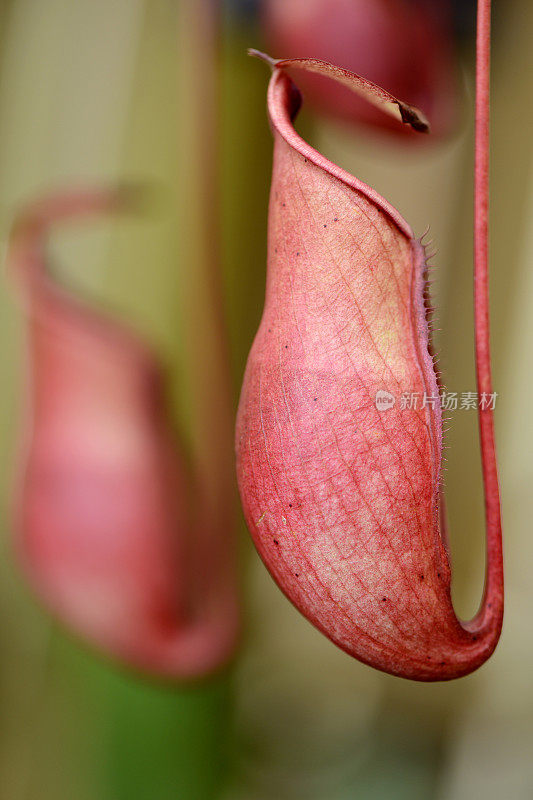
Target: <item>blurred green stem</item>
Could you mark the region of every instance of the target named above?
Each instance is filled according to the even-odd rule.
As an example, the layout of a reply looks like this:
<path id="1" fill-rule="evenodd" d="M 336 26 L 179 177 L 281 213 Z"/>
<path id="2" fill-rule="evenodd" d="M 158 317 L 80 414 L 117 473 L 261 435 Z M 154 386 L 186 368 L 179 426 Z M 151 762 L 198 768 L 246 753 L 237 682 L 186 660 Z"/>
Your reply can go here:
<path id="1" fill-rule="evenodd" d="M 125 245 L 132 259 L 124 258 L 124 249 L 120 247 L 120 263 L 126 263 L 136 305 L 153 317 L 149 327 L 160 330 L 159 337 L 173 364 L 178 354 L 180 379 L 177 393 L 182 432 L 190 455 L 193 522 L 195 531 L 192 577 L 198 591 L 216 591 L 213 580 L 224 558 L 230 571 L 236 507 L 234 486 L 232 389 L 225 327 L 219 245 L 219 89 L 218 85 L 219 5 L 211 0 L 181 0 L 178 7 L 179 20 L 177 36 L 168 32 L 170 6 L 157 1 L 146 5 L 145 36 L 140 60 L 137 96 L 129 126 L 125 174 L 146 164 L 156 180 L 175 183 L 173 166 L 178 174 L 175 217 L 155 248 L 131 250 L 131 241 Z M 111 718 L 106 756 L 112 800 L 171 800 L 208 800 L 219 796 L 228 763 L 227 741 L 230 722 L 230 676 L 227 672 L 195 686 L 172 689 L 132 683 L 123 675 L 102 676 L 107 683 Z M 142 275 L 150 263 L 159 264 L 148 287 L 142 278 L 141 296 L 132 281 L 132 264 Z M 170 63 L 177 72 L 174 98 L 168 88 Z M 123 292 L 125 276 L 117 274 L 116 296 Z M 164 111 L 161 97 L 173 105 Z M 156 291 L 151 305 L 146 292 Z M 172 298 L 178 293 L 177 308 Z"/>
<path id="2" fill-rule="evenodd" d="M 181 230 L 190 259 L 183 287 L 182 324 L 186 334 L 183 369 L 192 402 L 189 409 L 193 480 L 193 509 L 198 540 L 195 555 L 197 570 L 205 575 L 203 591 L 209 590 L 210 573 L 221 570 L 221 561 L 232 559 L 231 542 L 235 526 L 235 501 L 233 451 L 233 420 L 230 360 L 225 321 L 220 249 L 219 208 L 220 204 L 219 43 L 220 32 L 219 3 L 214 0 L 182 0 L 179 30 L 179 70 L 181 77 L 178 100 L 182 104 L 180 165 L 182 177 L 181 190 L 187 197 Z"/>

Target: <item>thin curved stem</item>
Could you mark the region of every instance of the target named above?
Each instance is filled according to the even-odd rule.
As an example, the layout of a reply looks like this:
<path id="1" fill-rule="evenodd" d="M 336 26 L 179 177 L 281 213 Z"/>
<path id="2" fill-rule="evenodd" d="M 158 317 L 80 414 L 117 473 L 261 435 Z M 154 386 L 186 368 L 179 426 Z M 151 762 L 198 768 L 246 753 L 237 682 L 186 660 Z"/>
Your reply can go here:
<path id="1" fill-rule="evenodd" d="M 479 0 L 477 27 L 475 149 L 475 190 L 474 265 L 474 304 L 476 373 L 479 396 L 479 427 L 484 488 L 487 544 L 487 571 L 483 604 L 476 621 L 479 626 L 497 640 L 501 628 L 503 612 L 503 568 L 499 489 L 495 451 L 493 414 L 490 402 L 483 403 L 492 393 L 490 345 L 488 269 L 489 235 L 489 161 L 491 0 Z"/>

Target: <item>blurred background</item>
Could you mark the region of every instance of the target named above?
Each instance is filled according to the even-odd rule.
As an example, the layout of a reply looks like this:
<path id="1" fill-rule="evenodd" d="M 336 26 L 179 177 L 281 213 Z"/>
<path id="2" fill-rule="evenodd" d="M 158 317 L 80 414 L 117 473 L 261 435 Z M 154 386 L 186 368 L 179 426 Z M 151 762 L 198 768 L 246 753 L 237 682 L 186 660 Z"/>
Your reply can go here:
<path id="1" fill-rule="evenodd" d="M 533 7 L 529 0 L 508 0 L 495 5 L 493 44 L 492 239 L 491 280 L 496 428 L 502 488 L 506 567 L 506 615 L 501 643 L 487 666 L 457 682 L 429 685 L 408 682 L 373 671 L 340 652 L 302 618 L 273 584 L 240 526 L 245 628 L 241 648 L 231 666 L 208 681 L 171 687 L 136 678 L 85 649 L 56 626 L 36 602 L 20 576 L 12 552 L 11 505 L 24 358 L 24 318 L 5 274 L 0 282 L 0 457 L 1 461 L 0 620 L 0 800 L 348 800 L 417 800 L 524 799 L 533 797 L 533 627 L 531 623 L 533 543 L 528 505 L 533 479 L 531 399 L 533 395 L 533 173 L 532 169 Z M 202 155 L 196 127 L 202 112 L 202 51 L 193 33 L 194 0 L 0 0 L 0 241 L 4 249 L 14 212 L 25 202 L 55 189 L 133 180 L 156 186 L 157 209 L 145 217 L 59 230 L 51 245 L 61 272 L 97 307 L 104 307 L 136 329 L 166 363 L 174 415 L 186 431 L 194 401 L 185 375 L 191 328 L 192 273 L 206 250 L 197 216 L 203 207 L 194 171 Z M 457 74 L 453 131 L 419 145 L 368 125 L 345 124 L 306 108 L 299 128 L 316 147 L 389 198 L 421 236 L 429 224 L 436 249 L 434 296 L 438 311 L 437 349 L 448 389 L 474 392 L 472 315 L 472 220 L 474 4 L 458 0 L 453 9 L 453 61 Z M 226 3 L 220 14 L 217 59 L 219 121 L 216 135 L 220 247 L 236 406 L 245 360 L 261 314 L 265 277 L 266 227 L 272 144 L 265 111 L 267 70 L 246 56 L 247 47 L 266 47 L 268 37 L 254 1 Z M 472 617 L 481 597 L 484 565 L 484 530 L 476 414 L 457 410 L 449 425 L 445 483 L 454 571 L 454 602 L 461 618 Z M 274 51 L 275 56 L 313 55 Z"/>

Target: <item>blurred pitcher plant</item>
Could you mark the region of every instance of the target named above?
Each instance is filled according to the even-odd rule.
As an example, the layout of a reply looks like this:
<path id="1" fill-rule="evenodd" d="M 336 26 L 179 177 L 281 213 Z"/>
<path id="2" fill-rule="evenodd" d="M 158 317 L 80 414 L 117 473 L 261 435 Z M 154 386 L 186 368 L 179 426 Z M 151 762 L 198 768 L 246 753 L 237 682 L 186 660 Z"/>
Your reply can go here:
<path id="1" fill-rule="evenodd" d="M 231 483 L 221 474 L 216 528 L 202 531 L 202 510 L 206 501 L 202 485 L 195 486 L 167 414 L 163 369 L 147 346 L 127 328 L 91 308 L 58 283 L 47 264 L 45 247 L 50 229 L 57 224 L 100 212 L 115 212 L 128 202 L 127 190 L 74 192 L 49 197 L 22 210 L 13 228 L 9 256 L 10 267 L 18 283 L 28 319 L 29 369 L 20 483 L 16 505 L 17 550 L 32 585 L 47 604 L 68 627 L 106 653 L 139 670 L 170 678 L 200 677 L 227 662 L 234 649 L 238 625 Z"/>
<path id="2" fill-rule="evenodd" d="M 129 210 L 139 190 L 128 188 L 69 191 L 45 197 L 22 208 L 14 224 L 7 258 L 24 303 L 28 329 L 29 361 L 15 518 L 17 550 L 32 587 L 58 619 L 74 633 L 109 656 L 145 674 L 176 680 L 201 677 L 225 665 L 235 651 L 239 628 L 235 529 L 236 509 L 232 445 L 232 397 L 229 355 L 224 327 L 217 230 L 218 124 L 217 50 L 219 8 L 212 0 L 183 4 L 183 23 L 195 48 L 195 94 L 187 109 L 196 137 L 188 155 L 197 194 L 188 192 L 197 212 L 201 254 L 184 290 L 193 296 L 201 329 L 190 331 L 184 379 L 194 394 L 194 412 L 187 451 L 175 435 L 167 407 L 165 371 L 148 345 L 124 325 L 90 306 L 58 282 L 46 258 L 47 238 L 56 225 Z"/>
<path id="3" fill-rule="evenodd" d="M 442 386 L 434 365 L 425 248 L 398 211 L 374 190 L 327 159 L 299 136 L 292 124 L 302 103 L 300 93 L 288 74 L 310 73 L 340 84 L 420 132 L 428 131 L 427 119 L 416 109 L 348 70 L 314 58 L 272 59 L 257 52 L 273 69 L 268 91 L 268 113 L 275 141 L 268 229 L 268 276 L 263 317 L 248 360 L 238 414 L 236 438 L 240 492 L 248 526 L 261 557 L 284 593 L 314 625 L 346 652 L 369 665 L 398 676 L 425 681 L 453 679 L 475 670 L 491 655 L 499 639 L 503 613 L 503 576 L 499 494 L 494 444 L 489 329 L 488 270 L 488 209 L 490 0 L 478 0 L 476 97 L 474 275 L 475 348 L 487 537 L 487 567 L 484 597 L 478 614 L 467 624 L 457 618 L 451 600 L 451 579 L 442 488 Z M 412 395 L 425 397 L 421 407 L 402 400 Z"/>

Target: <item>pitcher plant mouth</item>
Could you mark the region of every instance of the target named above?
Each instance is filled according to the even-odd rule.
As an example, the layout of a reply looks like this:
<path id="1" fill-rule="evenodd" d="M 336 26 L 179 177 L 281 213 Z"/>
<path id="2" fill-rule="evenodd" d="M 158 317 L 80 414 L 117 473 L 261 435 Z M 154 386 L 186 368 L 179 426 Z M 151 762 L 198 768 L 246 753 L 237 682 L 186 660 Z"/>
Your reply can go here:
<path id="1" fill-rule="evenodd" d="M 302 100 L 287 71 L 309 70 L 343 83 L 421 132 L 428 130 L 424 115 L 358 75 L 316 59 L 272 59 L 253 51 L 269 63 L 273 71 L 268 90 L 268 111 L 274 139 L 274 160 L 269 215 L 267 287 L 263 317 L 247 363 L 238 414 L 236 440 L 238 481 L 247 523 L 261 558 L 284 593 L 310 621 L 343 650 L 374 667 L 399 676 L 424 681 L 447 680 L 473 672 L 492 654 L 500 635 L 503 612 L 503 574 L 499 498 L 491 407 L 478 407 L 487 524 L 487 571 L 483 602 L 475 619 L 463 624 L 455 614 L 450 595 L 451 574 L 446 547 L 441 496 L 442 419 L 439 403 L 421 409 L 378 406 L 379 393 L 395 398 L 408 391 L 439 397 L 440 388 L 433 361 L 424 248 L 400 214 L 377 192 L 324 157 L 302 139 L 292 126 Z M 479 0 L 478 21 L 476 126 L 475 301 L 476 370 L 479 393 L 492 393 L 489 346 L 487 248 L 490 1 Z"/>
<path id="2" fill-rule="evenodd" d="M 239 633 L 231 508 L 222 507 L 217 527 L 205 535 L 192 505 L 202 498 L 202 485 L 195 486 L 167 412 L 164 369 L 150 348 L 125 325 L 98 311 L 58 282 L 47 266 L 46 248 L 49 232 L 59 223 L 128 210 L 137 205 L 139 190 L 120 187 L 66 192 L 47 197 L 24 208 L 13 225 L 8 257 L 9 268 L 19 287 L 27 319 L 29 359 L 17 496 L 14 509 L 18 553 L 35 592 L 67 628 L 104 654 L 140 672 L 171 680 L 199 678 L 223 666 L 232 656 Z"/>

